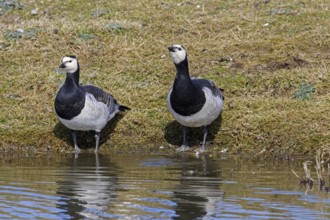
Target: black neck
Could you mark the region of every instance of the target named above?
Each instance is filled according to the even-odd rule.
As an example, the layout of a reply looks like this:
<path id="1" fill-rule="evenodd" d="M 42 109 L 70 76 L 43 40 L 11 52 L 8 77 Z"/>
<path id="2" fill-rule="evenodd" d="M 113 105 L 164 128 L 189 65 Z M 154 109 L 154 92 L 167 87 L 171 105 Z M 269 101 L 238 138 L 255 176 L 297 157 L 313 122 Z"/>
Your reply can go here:
<path id="1" fill-rule="evenodd" d="M 177 72 L 176 74 L 176 78 L 180 77 L 189 78 L 190 80 L 189 72 L 188 61 L 187 57 L 185 60 L 178 64 L 175 64 Z"/>
<path id="2" fill-rule="evenodd" d="M 174 90 L 178 89 L 183 90 L 181 89 L 186 89 L 188 90 L 192 88 L 193 86 L 193 85 L 190 78 L 189 71 L 188 62 L 187 57 L 185 60 L 178 64 L 175 64 L 177 72 L 176 71 L 176 75 L 173 88 Z"/>
<path id="3" fill-rule="evenodd" d="M 80 70 L 79 69 L 79 65 L 78 68 L 75 72 L 71 73 L 66 73 L 66 79 L 64 85 L 68 88 L 72 88 L 79 87 L 79 77 L 80 73 L 79 75 Z"/>
<path id="4" fill-rule="evenodd" d="M 175 90 L 178 85 L 179 83 L 180 85 L 180 87 L 185 87 L 183 88 L 188 89 L 192 87 L 193 85 L 190 78 L 189 74 L 188 59 L 186 58 L 185 60 L 178 64 L 175 64 L 176 70 L 176 74 L 174 82 L 173 89 Z"/>

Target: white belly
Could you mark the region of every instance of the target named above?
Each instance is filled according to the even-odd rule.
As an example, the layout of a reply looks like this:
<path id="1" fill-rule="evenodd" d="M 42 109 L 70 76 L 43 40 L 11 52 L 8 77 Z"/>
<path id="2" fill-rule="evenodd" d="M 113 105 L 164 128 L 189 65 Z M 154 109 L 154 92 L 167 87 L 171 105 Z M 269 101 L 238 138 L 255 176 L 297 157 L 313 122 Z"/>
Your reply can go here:
<path id="1" fill-rule="evenodd" d="M 67 120 L 59 117 L 59 119 L 64 125 L 70 129 L 75 130 L 80 130 L 87 131 L 89 130 L 100 131 L 104 128 L 107 123 L 115 114 L 110 114 L 109 109 L 104 103 L 96 101 L 96 100 L 93 95 L 87 94 L 86 93 L 86 98 L 85 105 L 83 109 L 79 115 L 75 117 L 70 120 Z"/>
<path id="2" fill-rule="evenodd" d="M 206 101 L 204 105 L 200 111 L 192 115 L 188 116 L 183 116 L 176 113 L 172 108 L 170 102 L 170 97 L 172 90 L 169 92 L 167 100 L 168 102 L 168 107 L 170 112 L 177 121 L 181 124 L 188 127 L 199 127 L 209 125 L 219 116 L 222 110 L 223 106 L 223 100 L 219 97 L 217 97 L 213 95 L 211 90 L 207 88 L 203 88 L 203 90 L 205 94 Z"/>

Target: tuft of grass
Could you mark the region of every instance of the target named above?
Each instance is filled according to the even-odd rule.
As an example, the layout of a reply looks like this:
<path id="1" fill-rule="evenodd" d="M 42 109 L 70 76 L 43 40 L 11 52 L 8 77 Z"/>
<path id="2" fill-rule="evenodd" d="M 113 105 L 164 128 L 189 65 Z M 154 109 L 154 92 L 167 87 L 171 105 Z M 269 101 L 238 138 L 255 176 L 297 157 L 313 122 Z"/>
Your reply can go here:
<path id="1" fill-rule="evenodd" d="M 260 152 L 283 154 L 307 154 L 330 142 L 329 111 L 330 104 L 329 93 L 330 89 L 328 68 L 330 55 L 329 18 L 328 10 L 330 3 L 321 0 L 284 2 L 272 1 L 256 1 L 250 2 L 239 0 L 222 2 L 216 1 L 193 1 L 178 3 L 173 0 L 162 2 L 154 0 L 138 1 L 109 1 L 99 0 L 89 3 L 74 0 L 65 2 L 51 1 L 38 2 L 16 1 L 14 7 L 0 11 L 0 98 L 0 141 L 2 150 L 12 146 L 32 146 L 38 150 L 51 149 L 60 151 L 73 149 L 69 131 L 59 123 L 53 108 L 54 97 L 66 77 L 56 71 L 62 57 L 68 54 L 77 55 L 81 65 L 81 83 L 100 86 L 115 96 L 119 103 L 129 106 L 132 110 L 121 115 L 107 126 L 102 135 L 101 151 L 106 152 L 113 150 L 134 152 L 142 149 L 148 151 L 163 145 L 167 149 L 181 143 L 181 128 L 173 119 L 167 110 L 166 97 L 174 79 L 175 69 L 168 55 L 167 46 L 178 42 L 187 47 L 191 76 L 212 79 L 217 85 L 225 90 L 225 106 L 222 119 L 211 126 L 210 149 L 216 152 L 224 150 L 234 154 L 254 154 Z M 91 149 L 95 146 L 92 132 L 80 132 L 79 139 L 81 147 Z M 201 129 L 191 129 L 190 139 L 193 146 L 197 146 L 201 136 Z M 31 37 L 18 34 L 17 30 L 36 30 Z M 37 15 L 31 15 L 31 9 L 39 8 Z M 298 93 L 309 99 L 295 99 Z M 308 89 L 301 85 L 312 85 Z"/>
<path id="2" fill-rule="evenodd" d="M 10 31 L 10 30 L 5 33 L 5 39 L 8 40 L 16 40 L 22 38 L 26 38 L 31 39 L 36 38 L 37 32 L 37 30 L 36 29 L 28 30 L 18 29 L 14 31 Z"/>
<path id="3" fill-rule="evenodd" d="M 299 89 L 294 95 L 294 98 L 303 99 L 307 99 L 311 97 L 311 96 L 315 91 L 315 87 L 312 85 L 310 85 L 302 84 Z"/>

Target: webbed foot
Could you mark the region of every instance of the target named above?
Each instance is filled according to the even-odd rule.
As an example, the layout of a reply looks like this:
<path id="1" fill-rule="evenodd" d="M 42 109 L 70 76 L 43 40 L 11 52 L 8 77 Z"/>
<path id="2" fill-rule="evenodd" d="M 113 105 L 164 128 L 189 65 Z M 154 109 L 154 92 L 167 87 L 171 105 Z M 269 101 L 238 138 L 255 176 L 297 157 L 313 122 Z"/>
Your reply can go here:
<path id="1" fill-rule="evenodd" d="M 196 155 L 197 154 L 205 153 L 206 151 L 206 149 L 202 147 L 201 147 L 195 150 Z"/>
<path id="2" fill-rule="evenodd" d="M 176 151 L 179 152 L 183 152 L 191 150 L 191 148 L 189 146 L 183 145 L 180 147 L 176 148 Z"/>
<path id="3" fill-rule="evenodd" d="M 74 150 L 73 149 L 72 153 L 78 154 L 82 151 L 81 150 L 80 148 L 76 146 Z"/>

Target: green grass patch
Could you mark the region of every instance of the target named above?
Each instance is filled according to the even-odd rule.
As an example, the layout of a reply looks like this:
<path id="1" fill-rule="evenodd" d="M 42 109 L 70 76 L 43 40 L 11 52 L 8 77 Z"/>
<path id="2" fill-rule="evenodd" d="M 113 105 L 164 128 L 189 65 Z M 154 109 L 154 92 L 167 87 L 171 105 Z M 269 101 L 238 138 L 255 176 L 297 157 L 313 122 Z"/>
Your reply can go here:
<path id="1" fill-rule="evenodd" d="M 48 148 L 60 151 L 72 149 L 72 141 L 68 130 L 59 124 L 53 105 L 56 93 L 66 76 L 58 74 L 56 70 L 63 55 L 75 54 L 81 63 L 81 83 L 97 85 L 110 92 L 120 103 L 133 109 L 109 124 L 103 135 L 101 151 L 118 150 L 133 151 L 154 149 L 160 146 L 170 147 L 180 145 L 182 136 L 180 126 L 174 121 L 167 109 L 166 98 L 175 76 L 175 68 L 168 55 L 167 47 L 177 42 L 187 47 L 191 76 L 213 79 L 217 85 L 225 90 L 225 106 L 222 119 L 211 126 L 210 147 L 215 152 L 225 149 L 234 154 L 252 154 L 262 151 L 279 154 L 306 154 L 328 144 L 330 139 L 329 111 L 330 107 L 329 60 L 330 55 L 329 20 L 328 9 L 330 4 L 320 0 L 292 2 L 264 1 L 249 2 L 238 0 L 225 2 L 213 1 L 192 1 L 186 2 L 149 0 L 140 2 L 99 0 L 93 2 L 71 1 L 51 1 L 37 2 L 21 1 L 15 5 L 1 5 L 0 16 L 0 83 L 0 147 L 5 150 L 9 146 L 34 146 L 38 151 Z M 92 132 L 84 132 L 79 135 L 79 142 L 83 148 L 91 149 L 95 146 Z M 192 145 L 197 147 L 202 135 L 202 129 L 191 129 L 190 138 Z M 36 14 L 30 13 L 35 7 L 39 9 Z"/>

